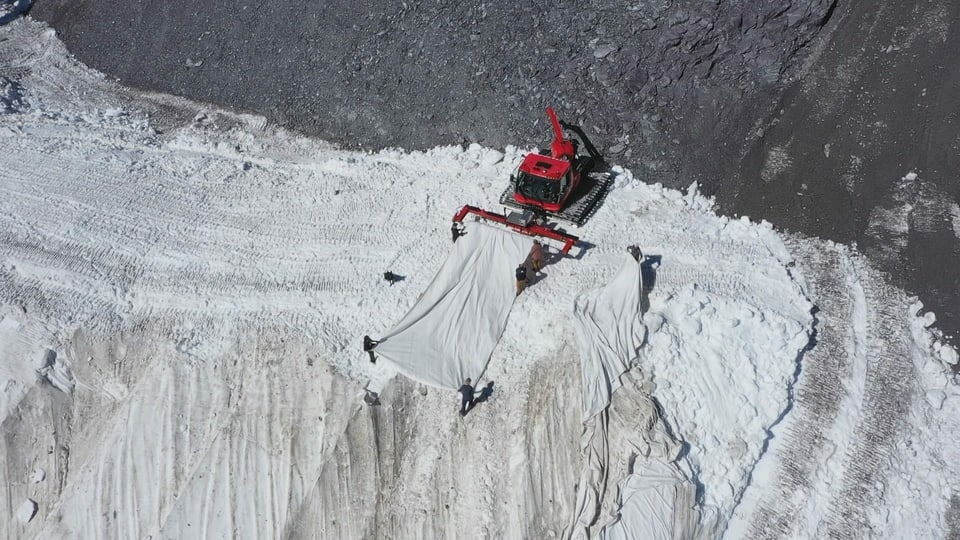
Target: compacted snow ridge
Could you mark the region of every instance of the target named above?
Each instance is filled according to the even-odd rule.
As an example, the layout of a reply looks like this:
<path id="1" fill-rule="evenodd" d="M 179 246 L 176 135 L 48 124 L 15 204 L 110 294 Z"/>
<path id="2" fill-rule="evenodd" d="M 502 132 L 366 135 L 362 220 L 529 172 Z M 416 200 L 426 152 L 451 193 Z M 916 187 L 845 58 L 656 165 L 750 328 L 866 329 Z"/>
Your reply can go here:
<path id="1" fill-rule="evenodd" d="M 827 244 L 818 251 L 811 250 L 809 258 L 802 259 L 802 267 L 818 278 L 808 283 L 808 293 L 820 300 L 816 314 L 814 345 L 802 356 L 802 369 L 794 390 L 795 399 L 790 414 L 777 429 L 769 451 L 779 459 L 769 461 L 758 468 L 757 475 L 769 475 L 774 481 L 762 498 L 745 497 L 740 512 L 749 507 L 753 513 L 748 537 L 757 538 L 782 538 L 797 528 L 797 523 L 804 518 L 804 506 L 814 499 L 813 489 L 824 489 L 812 481 L 817 477 L 824 457 L 821 453 L 824 445 L 831 445 L 829 452 L 835 452 L 833 445 L 841 442 L 830 430 L 841 414 L 844 396 L 843 374 L 850 371 L 852 359 L 848 352 L 854 344 L 852 330 L 841 323 L 853 319 L 851 291 L 846 279 L 850 272 L 849 260 L 843 249 Z"/>
<path id="2" fill-rule="evenodd" d="M 810 296 L 821 299 L 816 314 L 816 345 L 804 354 L 794 407 L 784 424 L 775 429 L 769 457 L 758 469 L 757 475 L 767 479 L 748 491 L 728 530 L 734 537 L 771 538 L 822 536 L 853 538 L 868 535 L 891 538 L 940 536 L 947 530 L 947 507 L 953 496 L 955 445 L 948 436 L 929 437 L 931 429 L 941 434 L 958 427 L 956 386 L 949 381 L 949 369 L 932 354 L 940 345 L 929 332 L 914 329 L 924 324 L 904 292 L 888 286 L 863 258 L 841 245 L 798 239 L 787 243 L 797 255 L 797 271 L 807 277 Z M 914 489 L 891 497 L 894 487 L 905 481 Z M 922 518 L 932 508 L 936 509 L 932 517 Z"/>
<path id="3" fill-rule="evenodd" d="M 586 242 L 566 257 L 549 244 L 545 265 L 522 294 L 514 296 L 513 270 L 525 257 L 532 240 L 470 219 L 466 237 L 451 245 L 449 220 L 463 203 L 501 210 L 496 203 L 522 150 L 449 146 L 422 152 L 351 152 L 278 129 L 255 116 L 225 112 L 185 100 L 124 89 L 73 61 L 50 30 L 26 18 L 3 26 L 0 49 L 0 479 L 4 488 L 1 538 L 223 537 L 242 538 L 940 538 L 957 532 L 960 400 L 951 368 L 958 355 L 929 328 L 935 319 L 849 246 L 783 235 L 767 223 L 719 216 L 694 184 L 684 193 L 641 182 L 617 167 L 613 190 L 594 217 L 574 232 Z M 462 418 L 456 385 L 469 375 L 482 399 Z M 385 339 L 376 365 L 360 347 L 364 334 Z M 638 262 L 624 250 L 633 243 L 645 254 Z M 377 392 L 377 406 L 364 405 L 365 390 Z M 392 285 L 382 278 L 387 270 L 401 277 Z"/>
<path id="4" fill-rule="evenodd" d="M 890 451 L 905 422 L 905 404 L 909 402 L 916 383 L 911 360 L 907 353 L 907 321 L 902 304 L 898 305 L 888 301 L 898 296 L 889 287 L 875 281 L 872 276 L 857 268 L 868 319 L 862 322 L 866 335 L 858 336 L 866 345 L 862 352 L 869 359 L 864 380 L 861 417 L 854 427 L 854 444 L 849 447 L 844 457 L 848 464 L 844 469 L 840 490 L 830 507 L 830 515 L 825 528 L 826 535 L 835 536 L 850 536 L 862 530 L 866 512 L 883 493 L 882 485 L 877 482 L 885 473 L 882 467 L 889 458 Z"/>

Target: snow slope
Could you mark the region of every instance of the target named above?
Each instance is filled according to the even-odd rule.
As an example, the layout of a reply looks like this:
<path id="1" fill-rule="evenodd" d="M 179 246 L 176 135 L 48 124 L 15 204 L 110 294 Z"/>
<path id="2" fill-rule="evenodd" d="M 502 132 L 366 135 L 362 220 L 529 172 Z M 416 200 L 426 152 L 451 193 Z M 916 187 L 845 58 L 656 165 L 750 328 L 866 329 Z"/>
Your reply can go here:
<path id="1" fill-rule="evenodd" d="M 640 182 L 623 170 L 602 209 L 576 234 L 588 242 L 576 258 L 549 257 L 542 275 L 516 300 L 479 385 L 492 394 L 464 419 L 456 415 L 457 394 L 416 384 L 366 360 L 359 337 L 385 335 L 414 307 L 450 253 L 449 218 L 462 203 L 493 206 L 520 151 L 449 147 L 423 152 L 351 152 L 278 130 L 258 118 L 123 89 L 71 60 L 53 34 L 26 18 L 0 28 L 0 98 L 0 395 L 4 536 L 12 538 L 169 536 L 331 538 L 552 538 L 575 533 L 579 475 L 584 469 L 580 366 L 573 321 L 574 297 L 613 280 L 628 244 L 638 243 L 644 252 L 642 306 L 647 339 L 604 415 L 606 435 L 589 534 L 623 535 L 636 499 L 618 497 L 617 485 L 640 481 L 648 458 L 670 463 L 680 487 L 673 491 L 681 522 L 693 515 L 699 537 L 942 536 L 958 530 L 960 498 L 954 491 L 960 398 L 946 364 L 957 356 L 928 331 L 913 299 L 891 287 L 853 249 L 810 239 L 785 237 L 766 224 L 714 215 L 711 200 Z M 361 405 L 362 388 L 372 382 L 383 388 L 379 408 Z M 36 515 L 26 523 L 15 515 L 28 499 L 36 502 Z M 380 278 L 386 269 L 405 277 L 392 287 Z"/>

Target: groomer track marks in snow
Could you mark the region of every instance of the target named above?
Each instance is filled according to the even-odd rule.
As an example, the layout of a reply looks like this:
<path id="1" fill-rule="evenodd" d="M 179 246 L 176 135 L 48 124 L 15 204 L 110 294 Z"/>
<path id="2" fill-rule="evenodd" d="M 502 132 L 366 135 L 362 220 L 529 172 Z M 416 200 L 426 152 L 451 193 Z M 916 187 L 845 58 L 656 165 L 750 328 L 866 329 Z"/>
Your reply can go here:
<path id="1" fill-rule="evenodd" d="M 797 520 L 802 519 L 805 508 L 799 507 L 797 493 L 804 493 L 817 488 L 810 482 L 820 464 L 818 457 L 825 443 L 829 443 L 832 437 L 829 432 L 840 412 L 845 393 L 841 383 L 843 377 L 852 367 L 852 360 L 848 353 L 850 336 L 841 321 L 853 320 L 853 291 L 845 279 L 849 274 L 851 262 L 840 249 L 822 249 L 819 257 L 805 260 L 802 265 L 811 269 L 809 274 L 820 276 L 812 285 L 810 294 L 820 299 L 817 315 L 815 346 L 803 354 L 801 375 L 794 390 L 795 398 L 790 420 L 786 430 L 786 443 L 777 459 L 776 487 L 754 512 L 750 528 L 750 538 L 780 539 L 795 529 Z"/>
<path id="2" fill-rule="evenodd" d="M 854 268 L 862 289 L 862 299 L 857 299 L 866 305 L 866 318 L 855 322 L 854 328 L 866 328 L 866 335 L 857 336 L 867 346 L 861 353 L 868 359 L 861 417 L 855 428 L 855 443 L 848 449 L 845 459 L 847 465 L 842 481 L 842 489 L 831 507 L 826 533 L 832 537 L 853 537 L 862 532 L 857 522 L 864 522 L 869 502 L 882 497 L 882 492 L 877 485 L 879 474 L 876 464 L 886 463 L 897 440 L 897 434 L 903 426 L 906 415 L 904 404 L 910 402 L 910 396 L 917 387 L 908 350 L 900 340 L 890 340 L 890 336 L 897 336 L 909 332 L 901 303 L 890 302 L 890 298 L 900 297 L 905 301 L 905 294 L 875 279 L 873 274 L 865 271 L 862 262 Z"/>

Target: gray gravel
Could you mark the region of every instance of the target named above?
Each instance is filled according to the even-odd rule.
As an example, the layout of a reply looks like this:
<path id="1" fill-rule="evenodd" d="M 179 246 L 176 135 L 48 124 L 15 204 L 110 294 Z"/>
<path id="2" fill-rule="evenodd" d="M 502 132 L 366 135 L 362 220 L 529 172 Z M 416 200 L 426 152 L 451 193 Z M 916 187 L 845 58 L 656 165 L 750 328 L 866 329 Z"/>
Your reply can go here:
<path id="1" fill-rule="evenodd" d="M 680 120 L 692 100 L 711 108 L 778 81 L 781 72 L 802 44 L 813 38 L 830 9 L 826 0 L 782 2 L 776 7 L 757 6 L 753 1 L 716 3 L 653 1 L 629 6 L 622 2 L 596 2 L 590 10 L 576 1 L 541 7 L 530 1 L 473 5 L 450 2 L 308 2 L 304 0 L 240 3 L 159 2 L 40 0 L 31 13 L 52 24 L 79 59 L 130 84 L 262 112 L 283 125 L 351 145 L 420 147 L 472 141 L 499 147 L 546 138 L 542 108 L 553 103 L 566 119 L 585 122 L 608 149 L 626 140 L 659 139 L 659 122 Z"/>
<path id="2" fill-rule="evenodd" d="M 349 146 L 423 148 L 435 145 L 477 142 L 495 147 L 541 144 L 550 139 L 543 108 L 553 104 L 564 119 L 582 124 L 610 161 L 628 166 L 642 179 L 682 188 L 698 180 L 707 194 L 715 194 L 723 212 L 767 219 L 782 228 L 858 245 L 898 284 L 914 292 L 939 315 L 940 327 L 955 336 L 960 328 L 959 218 L 950 213 L 960 199 L 960 68 L 954 54 L 960 49 L 960 3 L 919 0 L 879 3 L 863 0 L 785 0 L 729 1 L 661 0 L 480 3 L 276 0 L 272 2 L 214 2 L 110 0 L 36 0 L 30 15 L 50 23 L 78 59 L 130 85 L 261 113 L 279 124 Z M 901 180 L 912 169 L 919 178 Z"/>

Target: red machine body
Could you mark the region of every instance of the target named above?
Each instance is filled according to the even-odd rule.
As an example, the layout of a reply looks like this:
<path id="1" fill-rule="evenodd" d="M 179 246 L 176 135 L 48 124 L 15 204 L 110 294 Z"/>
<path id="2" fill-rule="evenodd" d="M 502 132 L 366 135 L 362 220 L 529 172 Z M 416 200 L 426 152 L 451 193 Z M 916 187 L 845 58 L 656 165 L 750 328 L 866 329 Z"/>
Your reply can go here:
<path id="1" fill-rule="evenodd" d="M 538 207 L 548 212 L 555 213 L 561 211 L 580 182 L 582 171 L 576 152 L 576 144 L 571 140 L 564 137 L 563 130 L 552 107 L 546 109 L 551 122 L 555 136 L 551 144 L 550 155 L 534 152 L 526 155 L 514 175 L 515 190 L 514 195 L 515 201 L 522 205 Z"/>
<path id="2" fill-rule="evenodd" d="M 573 161 L 576 157 L 576 147 L 572 140 L 566 139 L 563 135 L 561 125 L 552 107 L 547 107 L 546 111 L 551 122 L 555 137 L 551 145 L 551 155 L 558 159 L 563 159 L 569 161 Z"/>
<path id="3" fill-rule="evenodd" d="M 552 107 L 548 107 L 546 111 L 553 129 L 554 137 L 549 149 L 528 153 L 511 176 L 510 183 L 500 196 L 502 206 L 515 209 L 504 215 L 468 205 L 462 207 L 454 216 L 454 221 L 460 222 L 471 213 L 482 219 L 504 225 L 516 232 L 562 242 L 561 251 L 566 254 L 579 242 L 579 238 L 565 232 L 554 223 L 548 224 L 548 219 L 567 222 L 575 226 L 582 226 L 603 201 L 612 183 L 609 172 L 597 170 L 606 166 L 600 154 L 580 127 L 560 121 Z M 574 134 L 578 140 L 572 140 L 564 137 L 564 128 Z M 578 155 L 578 146 L 581 142 L 589 155 Z"/>

